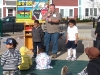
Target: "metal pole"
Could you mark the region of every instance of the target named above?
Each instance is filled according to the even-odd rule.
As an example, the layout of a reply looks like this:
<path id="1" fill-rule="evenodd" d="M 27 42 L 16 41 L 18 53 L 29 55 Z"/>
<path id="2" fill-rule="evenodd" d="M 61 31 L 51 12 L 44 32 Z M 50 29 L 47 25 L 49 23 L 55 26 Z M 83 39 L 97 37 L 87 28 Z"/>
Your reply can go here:
<path id="1" fill-rule="evenodd" d="M 13 19 L 13 35 L 14 33 L 14 25 L 15 21 Z"/>
<path id="2" fill-rule="evenodd" d="M 93 18 L 93 29 L 95 26 L 95 18 Z"/>

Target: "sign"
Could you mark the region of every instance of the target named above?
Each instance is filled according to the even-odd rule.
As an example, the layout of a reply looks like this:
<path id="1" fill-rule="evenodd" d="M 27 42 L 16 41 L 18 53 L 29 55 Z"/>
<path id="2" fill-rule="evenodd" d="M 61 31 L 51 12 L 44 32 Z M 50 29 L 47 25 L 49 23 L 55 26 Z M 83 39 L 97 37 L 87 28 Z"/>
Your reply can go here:
<path id="1" fill-rule="evenodd" d="M 17 23 L 28 22 L 33 22 L 35 20 L 43 21 L 41 20 L 43 15 L 45 15 L 45 14 L 48 10 L 49 0 L 17 0 L 16 5 L 17 5 L 16 12 L 17 12 L 16 15 L 16 21 Z"/>

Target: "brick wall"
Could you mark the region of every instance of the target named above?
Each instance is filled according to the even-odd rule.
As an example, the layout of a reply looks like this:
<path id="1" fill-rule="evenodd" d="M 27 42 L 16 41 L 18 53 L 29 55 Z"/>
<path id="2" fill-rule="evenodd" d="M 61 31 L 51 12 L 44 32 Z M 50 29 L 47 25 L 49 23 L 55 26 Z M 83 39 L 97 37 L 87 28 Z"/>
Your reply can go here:
<path id="1" fill-rule="evenodd" d="M 6 17 L 6 7 L 3 7 L 3 17 Z M 5 5 L 5 0 L 3 0 L 3 5 Z"/>
<path id="2" fill-rule="evenodd" d="M 76 19 L 78 16 L 78 8 L 74 8 L 74 18 Z"/>
<path id="3" fill-rule="evenodd" d="M 53 0 L 53 4 L 55 4 L 57 6 L 78 6 L 78 0 Z"/>

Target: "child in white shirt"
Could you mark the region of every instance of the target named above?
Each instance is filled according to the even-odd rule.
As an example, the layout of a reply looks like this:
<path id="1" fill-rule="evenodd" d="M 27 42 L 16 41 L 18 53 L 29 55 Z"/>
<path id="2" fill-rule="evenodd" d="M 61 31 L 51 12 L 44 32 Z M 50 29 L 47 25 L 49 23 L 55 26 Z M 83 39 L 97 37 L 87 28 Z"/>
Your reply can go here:
<path id="1" fill-rule="evenodd" d="M 68 50 L 68 58 L 67 56 L 66 60 L 72 60 L 72 61 L 76 60 L 76 50 L 78 38 L 78 28 L 74 25 L 76 25 L 76 21 L 74 19 L 70 19 L 72 20 L 69 20 L 68 25 L 67 32 L 66 45 L 66 46 Z M 73 52 L 72 54 L 74 55 L 71 57 L 71 48 Z"/>
<path id="2" fill-rule="evenodd" d="M 38 55 L 36 57 L 36 69 L 39 69 L 40 70 L 53 68 L 54 67 L 50 66 L 51 60 L 49 56 L 48 57 L 47 53 L 45 53 L 43 48 L 39 48 Z"/>

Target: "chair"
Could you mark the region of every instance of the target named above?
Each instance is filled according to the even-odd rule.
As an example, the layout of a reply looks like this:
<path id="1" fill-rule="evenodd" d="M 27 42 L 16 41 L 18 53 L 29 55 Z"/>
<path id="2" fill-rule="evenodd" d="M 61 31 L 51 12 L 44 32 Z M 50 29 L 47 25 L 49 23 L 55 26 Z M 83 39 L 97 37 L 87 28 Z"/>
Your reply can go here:
<path id="1" fill-rule="evenodd" d="M 67 75 L 68 71 L 68 67 L 67 66 L 63 66 L 61 70 L 61 75 Z"/>

